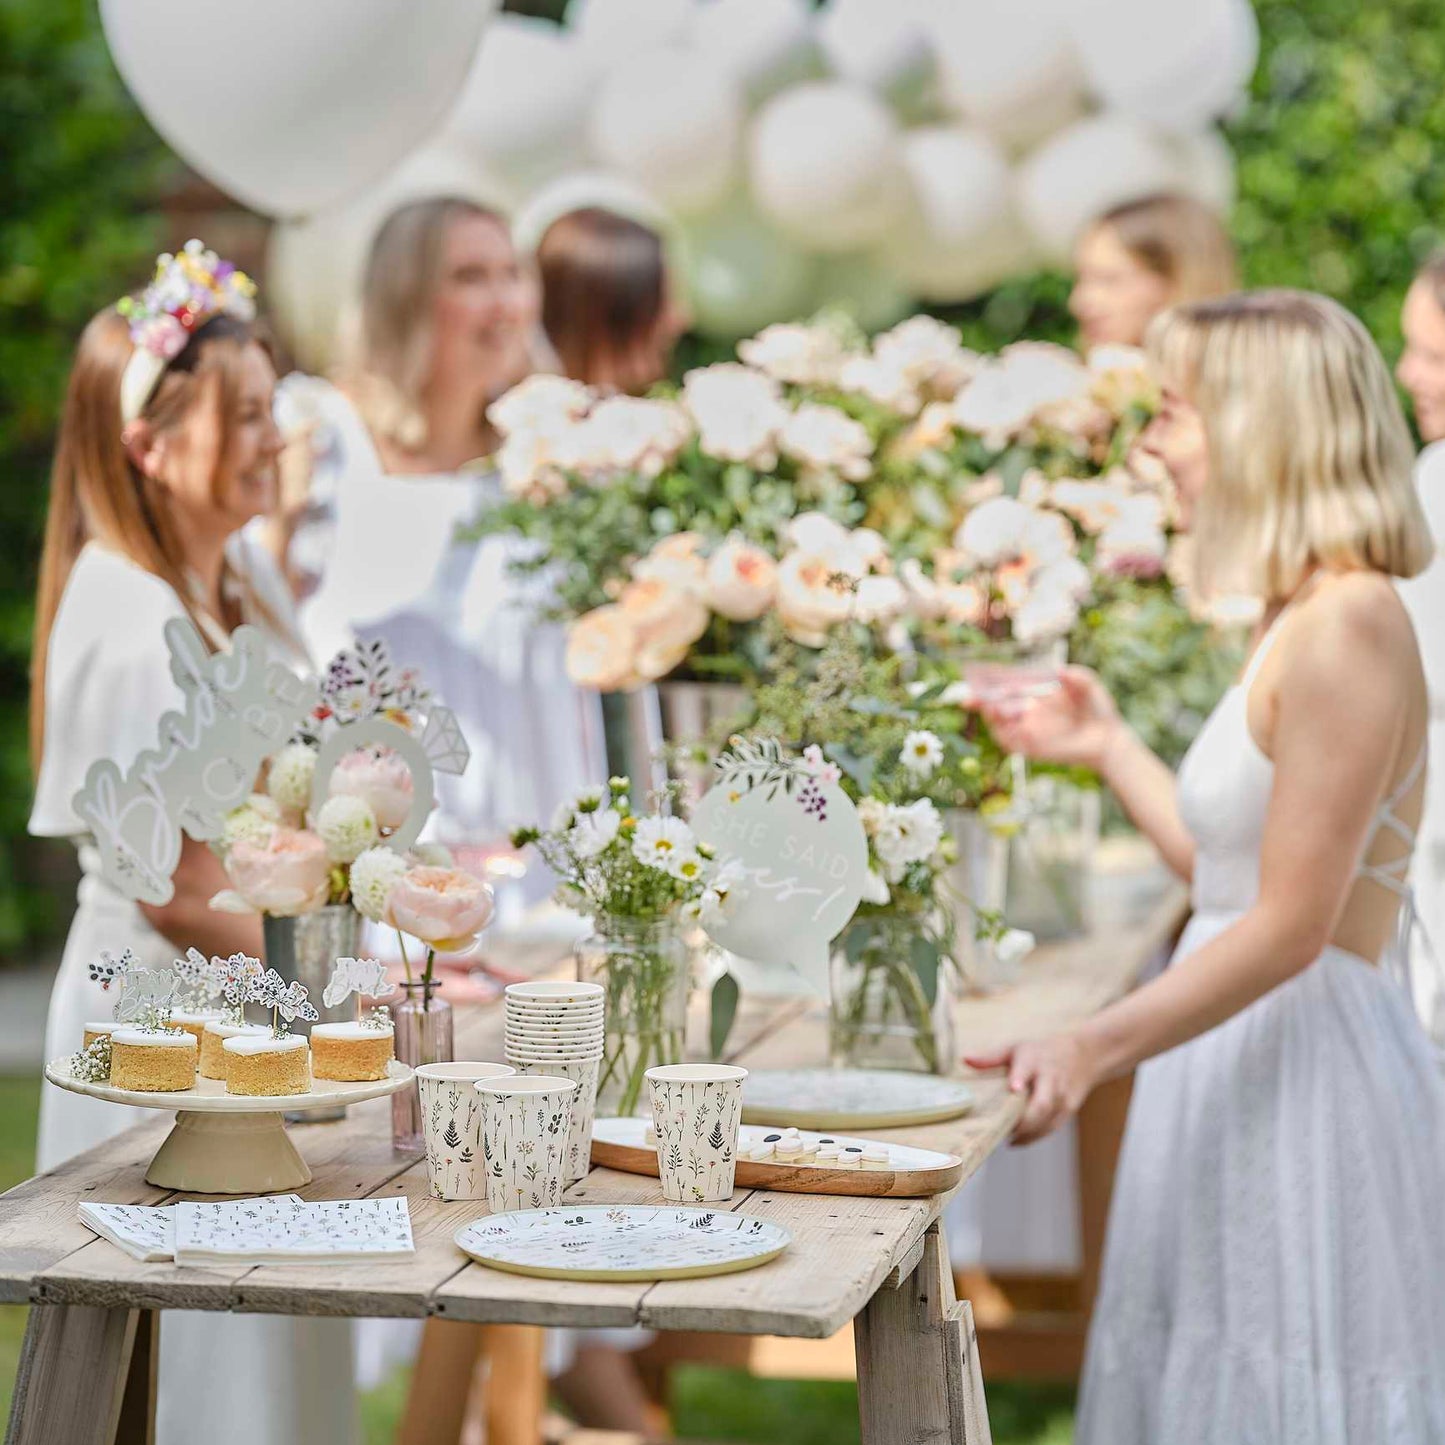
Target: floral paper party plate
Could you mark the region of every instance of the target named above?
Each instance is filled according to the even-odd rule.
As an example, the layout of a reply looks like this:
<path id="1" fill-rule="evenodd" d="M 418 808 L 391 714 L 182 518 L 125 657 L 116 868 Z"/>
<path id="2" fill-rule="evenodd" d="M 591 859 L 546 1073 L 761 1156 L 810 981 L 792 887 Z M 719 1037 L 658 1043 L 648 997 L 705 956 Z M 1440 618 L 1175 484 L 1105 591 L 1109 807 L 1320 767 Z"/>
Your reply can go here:
<path id="1" fill-rule="evenodd" d="M 484 1217 L 459 1229 L 454 1237 L 459 1248 L 479 1263 L 507 1272 L 540 1277 L 602 1282 L 694 1278 L 750 1270 L 779 1256 L 791 1242 L 791 1232 L 775 1222 L 733 1212 L 673 1206 L 596 1205 L 519 1211 Z"/>

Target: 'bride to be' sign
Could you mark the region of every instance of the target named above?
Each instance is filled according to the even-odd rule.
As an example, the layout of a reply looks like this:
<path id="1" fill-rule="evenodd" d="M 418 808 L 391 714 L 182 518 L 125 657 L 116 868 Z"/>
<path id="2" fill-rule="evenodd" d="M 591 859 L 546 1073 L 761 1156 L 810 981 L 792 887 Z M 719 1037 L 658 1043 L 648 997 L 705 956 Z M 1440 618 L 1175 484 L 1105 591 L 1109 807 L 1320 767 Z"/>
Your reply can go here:
<path id="1" fill-rule="evenodd" d="M 741 875 L 723 918 L 703 924 L 711 940 L 734 955 L 728 965 L 742 987 L 774 992 L 828 991 L 828 947 L 852 917 L 862 896 L 868 866 L 866 837 L 855 808 L 826 764 L 790 759 L 776 741 L 736 741 L 718 762 L 719 781 L 699 802 L 692 819 L 696 834 Z"/>

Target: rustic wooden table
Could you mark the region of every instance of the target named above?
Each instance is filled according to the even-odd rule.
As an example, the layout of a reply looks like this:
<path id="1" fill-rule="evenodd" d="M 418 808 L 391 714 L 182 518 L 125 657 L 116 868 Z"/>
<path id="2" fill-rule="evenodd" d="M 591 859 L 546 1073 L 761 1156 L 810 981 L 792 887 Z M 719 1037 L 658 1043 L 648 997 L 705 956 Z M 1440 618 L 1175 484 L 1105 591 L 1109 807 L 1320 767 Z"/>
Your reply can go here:
<path id="1" fill-rule="evenodd" d="M 78 1222 L 79 1200 L 158 1205 L 180 1197 L 144 1183 L 144 1169 L 170 1122 L 164 1115 L 0 1196 L 0 1302 L 32 1304 L 7 1437 L 15 1445 L 127 1445 L 150 1438 L 155 1386 L 154 1310 L 189 1309 L 361 1317 L 387 1316 L 583 1327 L 641 1325 L 654 1329 L 826 1338 L 854 1319 L 862 1438 L 867 1442 L 988 1441 L 989 1434 L 970 1307 L 956 1300 L 938 1220 L 944 1197 L 898 1200 L 738 1191 L 729 1207 L 784 1222 L 795 1240 L 783 1257 L 752 1272 L 699 1280 L 609 1285 L 528 1279 L 469 1263 L 452 1242 L 455 1228 L 479 1214 L 476 1203 L 441 1203 L 428 1197 L 425 1163 L 392 1150 L 387 1101 L 354 1106 L 342 1122 L 296 1126 L 291 1132 L 315 1176 L 302 1194 L 315 1199 L 400 1195 L 409 1198 L 417 1252 L 408 1262 L 369 1267 L 270 1266 L 201 1268 L 136 1262 Z M 964 1005 L 960 1022 L 965 1044 L 977 1047 L 1037 1034 L 1085 1016 L 1127 990 L 1178 923 L 1182 901 L 1175 893 L 1131 928 L 1040 949 L 1027 963 L 1020 987 Z M 740 1013 L 732 1051 L 745 1063 L 796 1066 L 823 1060 L 822 1018 L 802 1005 L 751 1001 Z M 980 1078 L 975 1109 L 963 1119 L 879 1134 L 963 1157 L 966 1179 L 1007 1139 L 1020 1109 L 998 1078 Z M 566 1194 L 574 1202 L 661 1202 L 657 1181 L 598 1168 Z M 500 1058 L 502 1021 L 497 1007 L 458 1012 L 457 1057 Z"/>

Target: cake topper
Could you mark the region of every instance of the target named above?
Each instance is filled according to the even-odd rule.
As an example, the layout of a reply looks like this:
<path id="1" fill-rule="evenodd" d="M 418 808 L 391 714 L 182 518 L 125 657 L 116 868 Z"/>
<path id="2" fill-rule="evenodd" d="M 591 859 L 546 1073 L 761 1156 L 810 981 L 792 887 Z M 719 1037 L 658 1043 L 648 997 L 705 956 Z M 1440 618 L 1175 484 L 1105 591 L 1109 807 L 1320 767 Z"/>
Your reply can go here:
<path id="1" fill-rule="evenodd" d="M 356 995 L 359 1013 L 362 997 L 383 998 L 395 993 L 396 985 L 386 978 L 386 966 L 373 959 L 343 958 L 337 959 L 322 996 L 324 1004 L 329 1008 L 336 1008 L 349 996 Z"/>
<path id="2" fill-rule="evenodd" d="M 209 959 L 197 949 L 190 947 L 183 958 L 177 958 L 171 966 L 178 982 L 176 1000 L 185 1011 L 198 1011 L 213 1007 L 223 996 L 227 979 L 228 961 L 215 957 Z"/>
<path id="3" fill-rule="evenodd" d="M 118 995 L 112 1009 L 112 1020 L 151 1032 L 168 1030 L 178 980 L 173 969 L 148 970 L 141 968 L 133 952 L 127 948 L 118 959 L 103 949 L 99 960 L 88 964 L 89 977 L 106 992 L 116 991 Z"/>
<path id="4" fill-rule="evenodd" d="M 319 1014 L 308 998 L 308 989 L 298 981 L 287 983 L 274 968 L 266 968 L 263 972 L 250 978 L 244 1001 L 259 1003 L 271 1012 L 272 1036 L 279 1039 L 289 1034 L 289 1024 L 299 1018 L 310 1023 L 318 1020 Z"/>
<path id="5" fill-rule="evenodd" d="M 223 973 L 222 997 L 226 1005 L 226 1022 L 235 1025 L 243 1024 L 245 1003 L 250 1000 L 252 987 L 262 976 L 265 970 L 260 960 L 243 953 L 236 953 L 223 960 L 216 960 L 221 966 Z"/>
<path id="6" fill-rule="evenodd" d="M 225 815 L 251 793 L 261 763 L 282 745 L 313 708 L 317 689 L 271 659 L 265 634 L 245 625 L 233 632 L 229 651 L 210 654 L 191 620 L 176 617 L 165 624 L 164 637 L 171 656 L 171 673 L 185 697 L 183 710 L 166 712 L 158 722 L 156 747 L 142 752 L 124 772 L 114 759 L 94 762 L 71 805 L 96 838 L 103 876 L 125 896 L 158 906 L 173 897 L 172 877 L 180 856 L 182 831 L 203 842 L 220 836 Z"/>
<path id="7" fill-rule="evenodd" d="M 829 946 L 852 917 L 861 899 L 868 869 L 867 839 L 855 807 L 839 785 L 839 771 L 814 747 L 800 758 L 791 756 L 776 739 L 734 739 L 716 762 L 717 780 L 695 808 L 691 822 L 697 837 L 714 848 L 721 863 L 733 865 L 738 905 L 702 922 L 707 935 L 730 954 L 728 967 L 743 987 L 828 995 Z"/>

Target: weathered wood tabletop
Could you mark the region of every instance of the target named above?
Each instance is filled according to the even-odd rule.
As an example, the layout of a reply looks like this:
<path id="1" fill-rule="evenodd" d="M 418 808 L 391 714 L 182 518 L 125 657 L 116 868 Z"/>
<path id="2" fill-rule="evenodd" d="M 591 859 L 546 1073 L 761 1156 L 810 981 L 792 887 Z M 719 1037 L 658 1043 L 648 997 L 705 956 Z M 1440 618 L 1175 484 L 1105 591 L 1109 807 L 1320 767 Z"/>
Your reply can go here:
<path id="1" fill-rule="evenodd" d="M 654 1328 L 827 1338 L 855 1316 L 864 1440 L 988 1439 L 968 1305 L 955 1303 L 937 1222 L 945 1198 L 873 1199 L 739 1190 L 728 1208 L 779 1220 L 791 1230 L 794 1243 L 780 1259 L 746 1274 L 632 1285 L 533 1280 L 469 1263 L 452 1241 L 455 1229 L 485 1210 L 476 1203 L 443 1203 L 429 1198 L 424 1161 L 392 1151 L 388 1100 L 353 1106 L 343 1122 L 294 1126 L 291 1134 L 314 1174 L 302 1195 L 321 1200 L 404 1194 L 409 1199 L 417 1252 L 408 1262 L 365 1267 L 269 1266 L 180 1267 L 135 1261 L 78 1222 L 80 1200 L 156 1205 L 182 1197 L 147 1184 L 142 1175 L 171 1122 L 164 1114 L 0 1196 L 0 1301 L 33 1303 L 7 1439 L 16 1442 L 144 1440 L 149 1388 L 132 1366 L 150 1339 L 150 1310 L 181 1308 L 340 1316 L 401 1316 L 584 1327 L 640 1324 Z M 960 1006 L 960 1038 L 968 1049 L 1015 1041 L 1083 1018 L 1127 990 L 1177 927 L 1183 900 L 1173 892 L 1137 924 L 1038 950 L 1027 962 L 1019 986 Z M 800 1004 L 752 999 L 741 1008 L 731 1051 L 743 1064 L 801 1066 L 825 1061 L 824 1020 Z M 1021 1107 L 997 1078 L 979 1078 L 974 1111 L 959 1120 L 877 1134 L 963 1157 L 965 1180 L 1007 1139 Z M 566 1193 L 572 1202 L 662 1202 L 657 1180 L 598 1168 Z M 501 1009 L 458 1010 L 456 1057 L 501 1058 Z"/>

